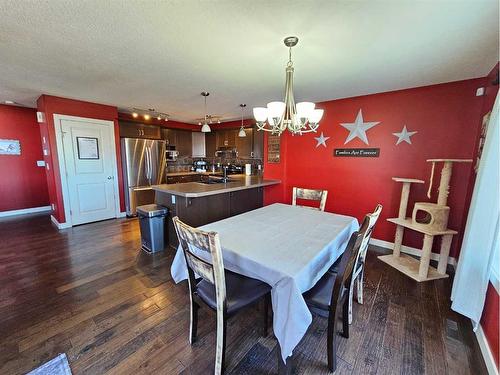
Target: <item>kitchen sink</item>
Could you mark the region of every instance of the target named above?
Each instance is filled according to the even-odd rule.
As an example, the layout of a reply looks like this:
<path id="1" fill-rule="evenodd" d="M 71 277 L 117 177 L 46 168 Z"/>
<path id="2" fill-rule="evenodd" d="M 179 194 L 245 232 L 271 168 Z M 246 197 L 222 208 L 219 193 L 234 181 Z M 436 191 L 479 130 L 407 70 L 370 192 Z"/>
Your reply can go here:
<path id="1" fill-rule="evenodd" d="M 221 184 L 226 183 L 234 181 L 228 178 L 225 180 L 222 178 L 213 178 L 211 177 L 207 180 L 203 180 L 198 183 L 205 184 L 209 184 L 207 185 L 214 184 Z"/>

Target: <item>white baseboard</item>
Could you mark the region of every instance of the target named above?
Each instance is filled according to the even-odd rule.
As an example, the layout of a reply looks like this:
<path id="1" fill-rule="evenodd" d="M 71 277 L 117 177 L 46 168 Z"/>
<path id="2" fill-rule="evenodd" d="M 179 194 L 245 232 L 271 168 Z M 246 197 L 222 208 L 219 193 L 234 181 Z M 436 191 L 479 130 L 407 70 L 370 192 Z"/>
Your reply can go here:
<path id="1" fill-rule="evenodd" d="M 64 223 L 59 223 L 56 218 L 52 215 L 51 216 L 51 221 L 55 224 L 58 229 L 64 229 L 72 227 L 72 225 L 66 222 Z"/>
<path id="2" fill-rule="evenodd" d="M 372 238 L 370 241 L 370 244 L 392 250 L 394 247 L 394 243 L 392 242 Z M 411 255 L 417 256 L 421 257 L 421 250 L 413 247 L 402 245 L 401 248 L 401 252 Z M 450 256 L 448 259 L 448 264 L 449 264 L 456 268 L 457 262 L 455 258 Z M 431 259 L 437 261 L 439 260 L 439 254 L 431 253 Z"/>
<path id="3" fill-rule="evenodd" d="M 116 218 L 125 218 L 126 216 L 126 212 L 119 212 L 116 216 Z"/>
<path id="4" fill-rule="evenodd" d="M 481 350 L 482 355 L 486 365 L 489 375 L 500 375 L 497 367 L 492 353 L 481 325 L 479 325 L 475 333 Z"/>
<path id="5" fill-rule="evenodd" d="M 17 210 L 5 211 L 0 212 L 0 217 L 4 217 L 20 215 L 36 213 L 45 212 L 51 211 L 51 206 L 49 205 L 50 206 L 45 206 L 37 207 L 22 209 Z"/>

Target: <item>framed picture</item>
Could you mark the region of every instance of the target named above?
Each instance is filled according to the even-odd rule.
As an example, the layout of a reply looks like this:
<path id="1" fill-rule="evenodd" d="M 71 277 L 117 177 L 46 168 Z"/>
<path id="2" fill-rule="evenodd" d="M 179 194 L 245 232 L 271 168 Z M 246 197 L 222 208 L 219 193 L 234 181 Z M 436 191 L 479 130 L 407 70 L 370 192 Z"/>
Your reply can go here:
<path id="1" fill-rule="evenodd" d="M 18 140 L 0 139 L 0 155 L 21 155 L 20 141 Z"/>
<path id="2" fill-rule="evenodd" d="M 267 144 L 268 152 L 268 163 L 279 163 L 280 161 L 280 136 L 276 135 L 271 135 L 271 133 L 268 137 L 268 146 Z"/>
<path id="3" fill-rule="evenodd" d="M 99 154 L 98 139 L 91 137 L 76 137 L 77 140 L 78 158 L 82 160 L 92 160 L 99 159 Z"/>

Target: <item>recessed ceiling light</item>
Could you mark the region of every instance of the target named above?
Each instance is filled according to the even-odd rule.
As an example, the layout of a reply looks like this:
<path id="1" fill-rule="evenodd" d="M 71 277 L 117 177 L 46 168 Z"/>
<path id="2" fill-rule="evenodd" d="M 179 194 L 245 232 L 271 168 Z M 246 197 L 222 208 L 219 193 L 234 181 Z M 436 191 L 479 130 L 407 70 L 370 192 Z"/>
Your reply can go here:
<path id="1" fill-rule="evenodd" d="M 15 102 L 10 100 L 5 100 L 5 104 L 15 104 Z"/>

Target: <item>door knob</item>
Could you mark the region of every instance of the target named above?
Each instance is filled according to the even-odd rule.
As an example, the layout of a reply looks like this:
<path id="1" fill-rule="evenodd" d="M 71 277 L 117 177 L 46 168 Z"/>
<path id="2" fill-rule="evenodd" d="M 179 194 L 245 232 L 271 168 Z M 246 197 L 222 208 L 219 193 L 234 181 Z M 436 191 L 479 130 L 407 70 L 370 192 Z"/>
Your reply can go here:
<path id="1" fill-rule="evenodd" d="M 108 176 L 107 178 L 108 180 L 112 180 L 113 178 L 113 176 Z"/>

